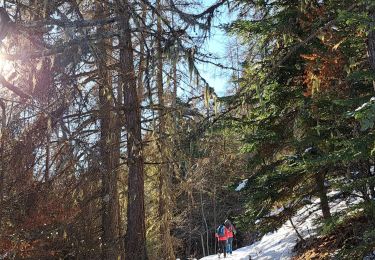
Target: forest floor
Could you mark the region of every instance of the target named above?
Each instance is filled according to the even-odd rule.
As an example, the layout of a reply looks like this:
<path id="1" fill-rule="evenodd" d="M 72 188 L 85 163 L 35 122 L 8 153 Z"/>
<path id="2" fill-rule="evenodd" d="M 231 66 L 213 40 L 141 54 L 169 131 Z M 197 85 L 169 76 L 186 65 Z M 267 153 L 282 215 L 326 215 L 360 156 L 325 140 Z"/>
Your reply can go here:
<path id="1" fill-rule="evenodd" d="M 313 237 L 308 238 L 306 241 L 297 243 L 295 250 L 295 254 L 292 260 L 303 260 L 307 259 L 322 260 L 331 259 L 335 255 L 338 250 L 347 247 L 359 246 L 362 242 L 360 238 L 360 234 L 368 227 L 369 223 L 368 219 L 362 215 L 358 215 L 349 218 L 344 222 L 338 225 L 328 234 L 323 236 Z M 368 258 L 371 259 L 375 259 L 375 258 Z"/>

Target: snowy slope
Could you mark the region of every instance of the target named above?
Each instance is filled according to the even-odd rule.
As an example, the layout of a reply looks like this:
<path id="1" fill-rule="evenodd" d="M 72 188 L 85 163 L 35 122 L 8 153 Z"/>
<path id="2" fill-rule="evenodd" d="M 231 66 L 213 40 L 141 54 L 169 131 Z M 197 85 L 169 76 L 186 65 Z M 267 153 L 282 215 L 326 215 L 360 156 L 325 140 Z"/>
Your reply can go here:
<path id="1" fill-rule="evenodd" d="M 277 231 L 264 235 L 261 240 L 249 246 L 233 251 L 233 255 L 226 258 L 233 260 L 248 260 L 250 255 L 252 260 L 254 259 L 259 260 L 283 260 L 290 259 L 292 255 L 292 251 L 298 239 L 298 237 L 289 221 L 282 225 Z M 321 212 L 318 208 L 319 199 L 315 199 L 311 205 L 307 205 L 300 209 L 292 220 L 301 235 L 305 238 L 315 234 L 316 227 L 314 223 L 315 219 L 320 216 Z M 354 199 L 349 202 L 343 201 L 333 202 L 331 205 L 331 211 L 336 212 L 340 211 L 348 207 L 348 202 L 352 205 L 359 202 L 359 199 Z M 211 255 L 200 259 L 203 260 L 209 260 L 218 259 L 218 255 Z M 329 194 L 333 196 L 333 193 Z"/>

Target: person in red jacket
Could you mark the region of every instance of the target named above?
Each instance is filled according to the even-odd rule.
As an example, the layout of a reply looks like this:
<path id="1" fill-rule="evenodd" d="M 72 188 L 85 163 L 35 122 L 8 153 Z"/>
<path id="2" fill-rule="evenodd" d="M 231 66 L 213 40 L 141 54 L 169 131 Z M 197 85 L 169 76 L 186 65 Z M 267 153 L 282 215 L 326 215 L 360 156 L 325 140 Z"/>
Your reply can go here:
<path id="1" fill-rule="evenodd" d="M 228 234 L 229 231 L 228 230 L 223 223 L 216 229 L 215 237 L 218 239 L 218 255 L 220 259 L 220 255 L 222 251 L 224 255 L 224 258 L 226 258 L 226 253 Z"/>
<path id="2" fill-rule="evenodd" d="M 233 238 L 236 232 L 236 231 L 232 223 L 231 223 L 229 219 L 225 220 L 224 224 L 228 231 L 228 236 L 227 241 L 226 252 L 230 254 L 232 254 L 232 250 Z"/>

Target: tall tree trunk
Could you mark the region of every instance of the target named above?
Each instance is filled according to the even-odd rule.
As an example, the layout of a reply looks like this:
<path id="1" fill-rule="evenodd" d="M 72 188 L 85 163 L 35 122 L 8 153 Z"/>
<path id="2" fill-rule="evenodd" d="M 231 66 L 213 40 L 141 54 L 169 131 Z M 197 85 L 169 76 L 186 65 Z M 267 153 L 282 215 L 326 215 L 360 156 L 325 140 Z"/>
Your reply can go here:
<path id="1" fill-rule="evenodd" d="M 193 217 L 193 213 L 192 215 L 193 207 L 193 203 L 191 199 L 192 195 L 190 190 L 188 190 L 186 196 L 187 194 L 187 200 L 188 208 L 187 206 L 188 214 L 188 244 L 186 250 L 186 256 L 189 257 L 191 256 L 192 246 L 192 237 L 193 223 L 192 225 Z"/>
<path id="2" fill-rule="evenodd" d="M 1 144 L 0 149 L 0 167 L 1 165 L 0 174 L 0 204 L 3 205 L 3 204 L 5 181 L 6 164 L 5 159 L 5 147 L 7 135 L 6 120 L 6 106 L 4 101 L 0 100 L 0 106 L 2 111 L 1 124 L 1 135 L 0 140 Z M 0 215 L 0 231 L 1 231 L 3 227 L 3 223 L 2 218 L 3 213 L 1 210 Z"/>
<path id="3" fill-rule="evenodd" d="M 206 246 L 207 244 L 207 252 L 208 256 L 210 254 L 209 249 L 208 241 L 209 231 L 207 221 L 204 210 L 203 194 L 203 190 L 201 188 L 200 193 L 200 202 L 202 218 L 206 231 L 205 234 L 206 232 L 207 241 Z M 202 234 L 201 234 L 202 236 L 204 235 Z M 203 250 L 204 252 L 206 251 L 204 250 Z"/>
<path id="4" fill-rule="evenodd" d="M 160 223 L 160 239 L 161 245 L 159 255 L 162 259 L 171 260 L 175 259 L 172 240 L 170 234 L 170 181 L 171 171 L 169 163 L 164 163 L 159 166 L 159 207 L 158 211 Z M 158 16 L 157 21 L 157 36 L 156 40 L 157 60 L 157 71 L 156 80 L 159 105 L 158 107 L 159 113 L 159 146 L 161 158 L 161 161 L 168 161 L 166 139 L 166 124 L 165 115 L 166 117 L 165 108 L 163 82 L 163 52 L 161 43 L 162 35 L 162 29 L 161 20 Z M 157 0 L 157 6 L 160 15 L 161 11 L 161 7 L 160 0 Z"/>
<path id="5" fill-rule="evenodd" d="M 144 198 L 144 171 L 143 152 L 141 132 L 141 116 L 140 105 L 137 93 L 137 85 L 134 68 L 133 47 L 132 48 L 130 25 L 131 7 L 127 0 L 123 1 L 117 0 L 119 14 L 123 15 L 123 19 L 121 23 L 122 31 L 120 38 L 120 67 L 121 71 L 120 84 L 123 84 L 124 98 L 125 129 L 127 133 L 127 155 L 128 153 L 127 164 L 129 169 L 128 184 L 127 229 L 125 243 L 126 255 L 126 259 L 131 260 L 136 259 L 143 260 L 148 259 L 146 247 L 145 217 Z"/>
<path id="6" fill-rule="evenodd" d="M 115 116 L 112 82 L 110 73 L 107 68 L 108 61 L 107 57 L 109 54 L 106 46 L 111 43 L 103 40 L 98 43 L 97 60 L 99 71 L 99 103 L 101 131 L 100 142 L 100 149 L 102 164 L 101 170 L 102 184 L 102 260 L 116 260 L 118 255 L 118 201 L 117 178 L 117 170 L 119 163 L 119 141 L 116 134 L 118 127 L 117 120 Z M 96 2 L 96 18 L 104 18 L 108 12 L 105 8 L 106 3 L 100 2 Z M 106 28 L 100 27 L 99 31 L 104 33 Z"/>
<path id="7" fill-rule="evenodd" d="M 371 168 L 374 167 L 370 161 L 368 159 L 367 164 L 367 168 L 368 176 L 370 180 L 368 186 L 369 186 L 369 190 L 371 198 L 372 199 L 374 199 L 375 197 L 375 187 L 374 183 L 372 179 L 375 176 L 374 169 Z"/>
<path id="8" fill-rule="evenodd" d="M 44 175 L 45 181 L 48 181 L 50 176 L 50 148 L 51 130 L 52 130 L 51 127 L 52 121 L 51 123 L 51 118 L 48 114 L 47 116 L 47 120 L 46 135 L 46 153 L 45 170 L 45 177 Z"/>
<path id="9" fill-rule="evenodd" d="M 215 230 L 214 233 L 216 230 L 217 225 L 218 227 L 217 222 L 217 217 L 216 200 L 216 182 L 214 179 L 213 199 L 213 208 L 214 228 Z M 218 239 L 214 238 L 214 253 L 218 252 L 217 251 L 217 240 Z"/>
<path id="10" fill-rule="evenodd" d="M 374 74 L 375 72 L 375 28 L 374 30 L 375 24 L 375 7 L 372 7 L 369 12 L 369 16 L 372 21 L 370 24 L 371 28 L 368 35 L 368 48 L 369 60 L 370 66 Z M 373 81 L 373 86 L 375 91 L 375 81 Z"/>
<path id="11" fill-rule="evenodd" d="M 146 33 L 144 28 L 144 24 L 140 29 L 139 38 L 140 38 L 139 49 L 139 63 L 137 80 L 138 96 L 140 102 L 141 102 L 144 96 L 144 84 L 143 86 L 144 78 L 143 80 L 144 73 L 146 69 L 146 56 L 145 51 L 146 37 Z M 141 4 L 142 8 L 142 21 L 146 21 L 147 17 L 147 8 L 146 4 L 142 2 Z"/>
<path id="12" fill-rule="evenodd" d="M 373 71 L 375 71 L 375 29 L 373 28 L 375 25 L 375 7 L 372 7 L 369 13 L 369 16 L 372 21 L 370 24 L 371 28 L 368 35 L 368 45 L 369 57 L 370 65 Z"/>
<path id="13" fill-rule="evenodd" d="M 367 163 L 369 162 L 362 160 L 361 159 L 358 163 L 359 178 L 366 180 L 367 181 L 358 187 L 358 188 L 360 192 L 361 192 L 364 199 L 364 200 L 368 202 L 371 201 L 371 197 L 370 188 L 368 180 L 370 176 L 369 167 Z"/>
<path id="14" fill-rule="evenodd" d="M 329 204 L 327 194 L 327 189 L 324 184 L 325 178 L 325 173 L 326 172 L 322 171 L 315 174 L 316 187 L 316 191 L 318 196 L 320 199 L 320 204 L 324 219 L 328 219 L 332 217 L 331 216 Z"/>

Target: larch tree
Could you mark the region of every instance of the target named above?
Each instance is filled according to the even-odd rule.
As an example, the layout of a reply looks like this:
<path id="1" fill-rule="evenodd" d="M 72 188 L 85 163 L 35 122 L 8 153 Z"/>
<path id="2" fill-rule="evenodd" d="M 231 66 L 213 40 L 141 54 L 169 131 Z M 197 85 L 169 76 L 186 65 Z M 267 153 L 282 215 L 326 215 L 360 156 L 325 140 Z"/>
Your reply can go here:
<path id="1" fill-rule="evenodd" d="M 120 52 L 120 69 L 121 67 L 120 84 L 122 85 L 124 93 L 124 105 L 125 127 L 127 135 L 127 164 L 129 169 L 128 184 L 127 228 L 125 241 L 126 259 L 148 259 L 146 244 L 145 216 L 144 197 L 144 164 L 141 125 L 141 118 L 140 103 L 138 95 L 136 77 L 134 66 L 134 61 L 130 21 L 132 12 L 131 3 L 127 1 L 116 1 L 118 13 L 123 15 L 121 22 Z"/>
<path id="2" fill-rule="evenodd" d="M 117 186 L 118 176 L 120 140 L 119 121 L 120 115 L 116 114 L 116 109 L 114 98 L 114 88 L 112 71 L 108 68 L 110 66 L 112 54 L 112 41 L 104 40 L 100 40 L 95 54 L 98 66 L 99 76 L 98 82 L 99 84 L 99 104 L 101 129 L 100 144 L 100 156 L 102 160 L 100 171 L 102 176 L 102 227 L 103 231 L 102 240 L 102 259 L 118 259 L 119 251 L 119 217 L 118 213 L 119 209 L 118 192 Z M 95 19 L 103 19 L 110 15 L 108 2 L 99 1 L 95 3 Z M 106 31 L 109 31 L 110 27 L 107 25 L 99 28 L 98 35 L 104 35 Z"/>

